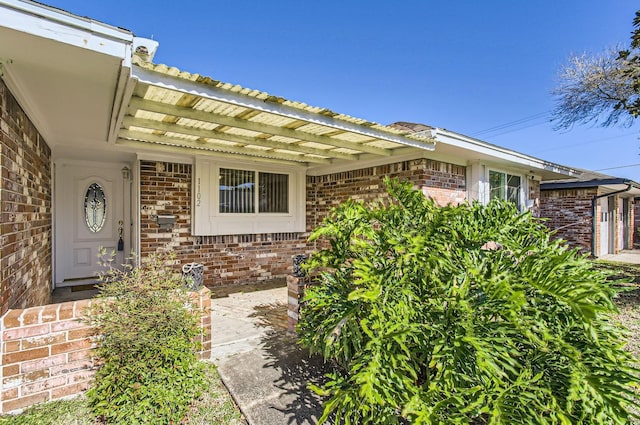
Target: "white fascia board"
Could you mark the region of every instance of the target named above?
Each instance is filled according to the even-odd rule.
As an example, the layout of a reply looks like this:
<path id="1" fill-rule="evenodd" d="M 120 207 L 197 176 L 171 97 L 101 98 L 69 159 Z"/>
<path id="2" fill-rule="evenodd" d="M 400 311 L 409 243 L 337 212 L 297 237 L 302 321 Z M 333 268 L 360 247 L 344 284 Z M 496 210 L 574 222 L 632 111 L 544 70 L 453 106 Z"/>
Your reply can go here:
<path id="1" fill-rule="evenodd" d="M 473 151 L 517 164 L 541 170 L 551 171 L 569 176 L 575 176 L 581 174 L 577 170 L 557 164 L 546 161 L 517 152 L 486 143 L 479 140 L 468 137 L 441 129 L 434 129 L 431 134 L 441 143 L 450 145 Z"/>
<path id="2" fill-rule="evenodd" d="M 127 60 L 123 60 L 118 77 L 114 99 L 114 103 L 112 106 L 111 117 L 109 127 L 108 142 L 112 144 L 116 141 L 120 127 L 121 127 L 129 102 L 132 96 L 137 83 L 136 79 L 131 77 L 131 69 L 130 65 L 131 51 L 131 46 L 128 46 L 129 54 L 129 66 L 126 65 Z"/>
<path id="3" fill-rule="evenodd" d="M 130 66 L 131 56 L 125 46 L 133 44 L 133 33 L 129 31 L 98 22 L 90 19 L 81 17 L 53 8 L 41 4 L 18 0 L 0 0 L 0 25 L 15 30 L 60 42 L 128 60 L 127 66 Z"/>
<path id="4" fill-rule="evenodd" d="M 285 105 L 267 101 L 216 87 L 145 69 L 134 65 L 132 73 L 142 83 L 171 90 L 250 109 L 273 114 L 293 119 L 354 133 L 387 141 L 431 151 L 435 149 L 435 142 L 424 142 L 389 133 L 353 123 L 348 122 Z"/>

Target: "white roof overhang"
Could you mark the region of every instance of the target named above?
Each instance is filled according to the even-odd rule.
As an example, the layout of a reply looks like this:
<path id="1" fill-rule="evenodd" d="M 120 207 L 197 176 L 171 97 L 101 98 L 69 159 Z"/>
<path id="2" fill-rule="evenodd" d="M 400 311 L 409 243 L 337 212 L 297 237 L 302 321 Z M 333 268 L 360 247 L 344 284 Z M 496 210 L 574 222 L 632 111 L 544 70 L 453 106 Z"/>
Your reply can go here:
<path id="1" fill-rule="evenodd" d="M 540 176 L 543 180 L 564 179 L 582 174 L 580 170 L 544 160 L 460 134 L 443 129 L 435 128 L 427 132 L 438 142 L 438 154 L 461 159 L 465 159 L 469 162 L 480 161 L 499 167 L 516 168 L 523 169 L 532 174 Z"/>
<path id="2" fill-rule="evenodd" d="M 0 75 L 29 117 L 52 149 L 77 149 L 83 146 L 90 150 L 100 144 L 105 145 L 112 132 L 118 129 L 118 109 L 126 95 L 126 87 L 130 80 L 133 34 L 129 31 L 77 16 L 61 10 L 30 1 L 10 0 L 0 0 Z"/>
<path id="3" fill-rule="evenodd" d="M 408 150 L 433 151 L 436 143 L 431 136 L 415 135 L 389 127 L 333 112 L 325 108 L 313 107 L 267 94 L 165 66 L 142 61 L 135 57 L 131 75 L 137 81 L 115 144 L 141 151 L 151 150 L 188 155 L 212 155 L 304 166 L 354 161 L 366 157 L 388 157 L 406 154 Z"/>

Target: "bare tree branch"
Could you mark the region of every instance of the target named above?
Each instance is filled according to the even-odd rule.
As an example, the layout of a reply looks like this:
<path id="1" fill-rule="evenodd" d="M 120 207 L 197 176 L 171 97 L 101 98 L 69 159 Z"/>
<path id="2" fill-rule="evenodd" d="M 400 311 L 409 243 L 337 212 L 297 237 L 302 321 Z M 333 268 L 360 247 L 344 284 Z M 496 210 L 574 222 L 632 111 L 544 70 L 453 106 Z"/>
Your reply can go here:
<path id="1" fill-rule="evenodd" d="M 634 30 L 631 34 L 631 40 L 629 49 L 611 49 L 598 56 L 581 55 L 571 57 L 568 64 L 561 70 L 558 87 L 552 92 L 556 98 L 556 105 L 552 114 L 555 129 L 567 129 L 576 124 L 598 124 L 604 127 L 619 124 L 628 127 L 640 114 L 640 10 L 638 10 L 633 21 Z"/>
<path id="2" fill-rule="evenodd" d="M 556 130 L 569 128 L 575 124 L 597 124 L 604 127 L 618 124 L 627 126 L 632 123 L 634 116 L 629 110 L 629 106 L 638 101 L 638 94 L 634 89 L 634 76 L 637 72 L 637 66 L 627 58 L 623 57 L 618 49 L 611 49 L 598 56 L 590 56 L 585 54 L 571 57 L 568 64 L 561 70 L 558 87 L 552 92 L 556 97 L 556 105 L 552 115 Z"/>

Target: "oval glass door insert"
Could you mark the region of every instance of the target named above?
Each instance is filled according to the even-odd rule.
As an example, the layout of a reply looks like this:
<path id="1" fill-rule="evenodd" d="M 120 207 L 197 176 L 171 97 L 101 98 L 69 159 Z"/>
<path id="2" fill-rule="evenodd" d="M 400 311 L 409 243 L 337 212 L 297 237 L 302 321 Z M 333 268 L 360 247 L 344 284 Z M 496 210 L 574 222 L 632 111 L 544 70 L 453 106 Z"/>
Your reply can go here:
<path id="1" fill-rule="evenodd" d="M 96 233 L 102 229 L 106 220 L 106 206 L 107 202 L 105 193 L 102 187 L 97 183 L 92 183 L 87 190 L 84 201 L 84 209 L 85 221 L 90 231 Z"/>

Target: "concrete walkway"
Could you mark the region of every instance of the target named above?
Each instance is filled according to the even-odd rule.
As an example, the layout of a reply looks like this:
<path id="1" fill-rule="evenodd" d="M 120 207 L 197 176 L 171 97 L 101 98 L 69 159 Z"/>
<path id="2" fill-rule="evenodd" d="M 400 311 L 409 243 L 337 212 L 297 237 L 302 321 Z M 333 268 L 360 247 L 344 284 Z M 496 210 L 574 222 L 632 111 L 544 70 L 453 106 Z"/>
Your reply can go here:
<path id="1" fill-rule="evenodd" d="M 640 264 L 640 250 L 627 250 L 619 252 L 618 254 L 609 254 L 599 257 L 600 260 L 633 264 Z"/>
<path id="2" fill-rule="evenodd" d="M 320 383 L 327 370 L 321 359 L 310 356 L 297 345 L 295 337 L 286 331 L 287 318 L 286 314 L 287 290 L 283 287 L 274 289 L 245 293 L 235 293 L 223 298 L 212 299 L 212 360 L 218 367 L 219 374 L 250 425 L 270 425 L 289 424 L 293 425 L 316 424 L 322 410 L 319 398 L 306 388 L 308 382 Z"/>

